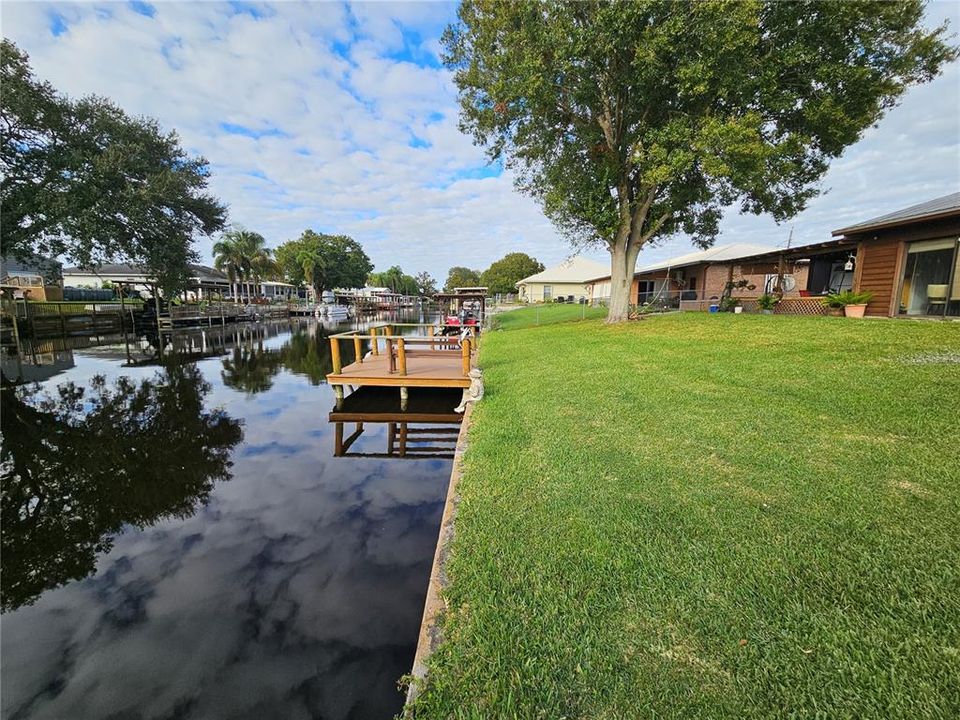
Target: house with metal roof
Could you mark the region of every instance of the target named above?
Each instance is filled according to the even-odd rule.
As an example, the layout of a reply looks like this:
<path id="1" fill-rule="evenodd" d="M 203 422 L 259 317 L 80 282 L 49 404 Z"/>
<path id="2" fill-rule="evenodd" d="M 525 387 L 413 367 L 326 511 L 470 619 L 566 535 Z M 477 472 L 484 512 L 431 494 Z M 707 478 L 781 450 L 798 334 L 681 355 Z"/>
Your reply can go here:
<path id="1" fill-rule="evenodd" d="M 516 282 L 519 297 L 522 302 L 550 302 L 560 298 L 570 301 L 577 301 L 581 298 L 590 298 L 592 280 L 605 272 L 609 275 L 609 267 L 595 261 L 579 256 L 573 256 L 556 265 Z"/>
<path id="2" fill-rule="evenodd" d="M 844 290 L 873 293 L 865 314 L 876 317 L 960 317 L 960 193 L 952 193 L 834 230 L 834 239 L 802 246 L 772 250 L 742 259 L 738 270 L 777 267 L 806 281 L 798 283 L 804 301 L 778 307 L 777 312 L 801 312 L 814 315 L 822 312 L 819 297 Z"/>
<path id="3" fill-rule="evenodd" d="M 728 282 L 735 278 L 746 282 L 732 294 L 760 294 L 770 290 L 778 269 L 773 266 L 752 268 L 745 274 L 739 271 L 741 259 L 769 251 L 768 247 L 746 243 L 731 243 L 689 253 L 640 266 L 635 272 L 631 292 L 631 303 L 636 305 L 653 304 L 687 310 L 704 310 L 722 296 Z M 591 298 L 595 301 L 604 301 L 610 296 L 610 274 L 593 280 Z M 785 280 L 785 295 L 799 294 L 798 287 L 807 280 L 801 268 Z"/>
<path id="4" fill-rule="evenodd" d="M 730 294 L 751 309 L 757 296 L 773 290 L 775 283 L 781 280 L 784 300 L 777 305 L 776 313 L 825 314 L 822 296 L 846 290 L 873 293 L 865 313 L 879 317 L 913 316 L 934 317 L 960 317 L 960 193 L 952 193 L 832 231 L 835 239 L 796 247 L 773 249 L 738 243 L 690 253 L 639 268 L 635 274 L 631 303 L 654 303 L 682 309 L 705 309 L 721 297 L 728 282 L 741 285 Z M 592 297 L 595 301 L 609 297 L 609 274 L 593 280 Z"/>
<path id="5" fill-rule="evenodd" d="M 876 316 L 960 317 L 960 192 L 956 192 L 832 231 L 832 235 L 854 249 L 855 267 L 853 283 L 854 291 L 872 291 L 873 297 L 867 307 L 866 314 Z"/>

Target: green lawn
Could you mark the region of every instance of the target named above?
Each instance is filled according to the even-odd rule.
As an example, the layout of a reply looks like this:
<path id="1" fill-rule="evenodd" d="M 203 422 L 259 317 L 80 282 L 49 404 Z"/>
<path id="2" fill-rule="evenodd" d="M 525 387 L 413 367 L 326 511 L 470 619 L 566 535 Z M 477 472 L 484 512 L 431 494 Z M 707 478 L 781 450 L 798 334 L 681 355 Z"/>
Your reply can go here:
<path id="1" fill-rule="evenodd" d="M 431 660 L 430 682 L 414 707 L 416 718 L 783 718 L 954 718 L 960 710 L 960 324 L 771 316 L 678 314 L 613 327 L 593 320 L 488 333 L 481 349 L 487 394 L 474 413 L 449 574 L 447 640 Z M 520 326 L 531 309 L 505 315 Z"/>
<path id="2" fill-rule="evenodd" d="M 492 316 L 491 320 L 492 328 L 496 330 L 512 330 L 530 326 L 547 325 L 565 322 L 606 317 L 606 307 L 591 307 L 578 304 L 544 303 L 511 310 Z"/>

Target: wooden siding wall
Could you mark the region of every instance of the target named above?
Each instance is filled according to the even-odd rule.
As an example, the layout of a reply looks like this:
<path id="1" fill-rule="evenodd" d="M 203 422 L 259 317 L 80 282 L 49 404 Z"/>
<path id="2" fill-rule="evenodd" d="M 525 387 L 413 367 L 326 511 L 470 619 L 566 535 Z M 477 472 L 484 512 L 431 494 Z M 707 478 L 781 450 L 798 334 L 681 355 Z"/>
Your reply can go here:
<path id="1" fill-rule="evenodd" d="M 903 274 L 907 242 L 960 236 L 960 214 L 949 217 L 919 221 L 891 228 L 850 235 L 848 239 L 858 242 L 854 286 L 854 290 L 874 292 L 874 297 L 867 307 L 866 314 L 873 316 L 894 316 L 899 312 L 901 279 Z"/>
<path id="2" fill-rule="evenodd" d="M 869 291 L 875 294 L 867 307 L 866 314 L 873 316 L 891 316 L 896 309 L 894 296 L 899 285 L 898 274 L 901 268 L 901 260 L 903 248 L 903 242 L 897 238 L 893 237 L 869 242 L 861 242 L 857 250 L 857 265 L 854 287 L 859 291 Z"/>

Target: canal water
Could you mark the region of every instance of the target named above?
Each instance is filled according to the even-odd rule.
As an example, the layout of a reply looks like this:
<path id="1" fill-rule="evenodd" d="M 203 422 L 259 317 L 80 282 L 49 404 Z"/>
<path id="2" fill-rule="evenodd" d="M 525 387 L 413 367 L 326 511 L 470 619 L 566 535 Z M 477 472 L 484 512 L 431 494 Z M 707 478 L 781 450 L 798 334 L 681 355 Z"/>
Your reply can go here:
<path id="1" fill-rule="evenodd" d="M 335 400 L 324 379 L 330 368 L 328 329 L 311 319 L 180 332 L 171 340 L 131 338 L 39 342 L 3 356 L 2 421 L 2 649 L 2 717 L 6 719 L 161 718 L 390 718 L 403 707 L 397 680 L 410 671 L 451 464 L 445 452 L 397 455 L 395 423 L 341 424 L 350 446 L 336 445 L 336 425 L 327 419 Z M 457 400 L 438 399 L 446 414 Z"/>

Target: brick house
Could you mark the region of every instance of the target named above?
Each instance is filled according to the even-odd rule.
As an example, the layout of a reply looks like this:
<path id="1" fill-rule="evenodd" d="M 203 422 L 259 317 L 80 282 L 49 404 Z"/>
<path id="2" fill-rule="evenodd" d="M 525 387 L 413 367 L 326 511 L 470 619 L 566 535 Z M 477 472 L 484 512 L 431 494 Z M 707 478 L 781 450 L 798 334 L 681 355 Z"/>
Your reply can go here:
<path id="1" fill-rule="evenodd" d="M 772 250 L 738 243 L 684 255 L 639 269 L 634 277 L 631 303 L 655 302 L 669 308 L 702 310 L 720 298 L 728 281 L 747 280 L 747 286 L 733 292 L 749 311 L 756 296 L 772 289 L 771 279 L 782 272 L 787 280 L 784 301 L 777 306 L 776 313 L 823 314 L 822 296 L 844 290 L 868 291 L 874 294 L 865 311 L 875 317 L 917 316 L 936 317 L 960 317 L 960 193 L 953 193 L 833 231 L 834 240 L 790 248 Z M 608 298 L 610 281 L 608 276 L 593 281 L 593 300 Z"/>
<path id="2" fill-rule="evenodd" d="M 874 294 L 866 309 L 867 315 L 877 317 L 960 317 L 960 193 L 953 193 L 833 231 L 834 240 L 795 248 L 776 250 L 741 259 L 742 267 L 748 270 L 779 263 L 795 274 L 804 299 L 778 306 L 778 312 L 820 313 L 819 296 L 841 290 L 868 291 Z M 802 283 L 800 268 L 806 265 L 806 279 Z"/>
<path id="3" fill-rule="evenodd" d="M 772 291 L 779 269 L 777 259 L 761 262 L 748 262 L 744 260 L 769 252 L 769 248 L 745 243 L 735 243 L 686 254 L 639 268 L 635 274 L 631 290 L 631 303 L 640 305 L 648 303 L 688 310 L 704 310 L 721 297 L 728 281 L 746 280 L 746 287 L 734 291 L 732 295 L 747 298 L 754 297 L 766 291 Z M 802 263 L 794 263 L 785 273 L 785 297 L 799 297 L 801 289 L 807 286 L 807 267 Z M 609 275 L 593 280 L 592 297 L 594 301 L 602 301 L 610 296 L 610 279 Z"/>

